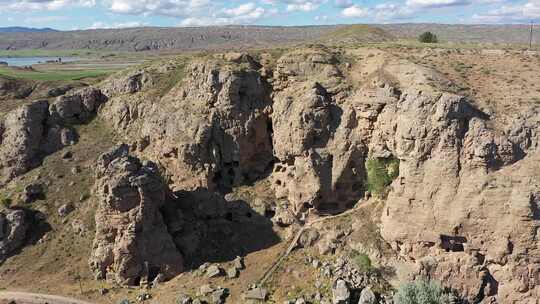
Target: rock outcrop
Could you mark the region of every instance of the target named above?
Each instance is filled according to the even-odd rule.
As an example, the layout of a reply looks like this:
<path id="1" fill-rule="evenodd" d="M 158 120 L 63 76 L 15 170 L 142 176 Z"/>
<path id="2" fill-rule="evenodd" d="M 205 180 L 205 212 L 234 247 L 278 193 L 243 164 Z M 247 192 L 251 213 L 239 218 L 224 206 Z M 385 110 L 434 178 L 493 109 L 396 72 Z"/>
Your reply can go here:
<path id="1" fill-rule="evenodd" d="M 71 125 L 86 122 L 96 114 L 97 110 L 106 99 L 99 90 L 92 88 L 86 88 L 58 97 L 52 104 L 44 100 L 31 102 L 7 113 L 3 120 L 0 120 L 0 186 L 40 165 L 44 156 L 59 150 L 66 146 L 76 144 L 77 136 Z"/>
<path id="2" fill-rule="evenodd" d="M 90 264 L 92 270 L 98 279 L 110 279 L 121 285 L 138 285 L 144 280 L 151 282 L 156 279 L 161 280 L 168 280 L 181 272 L 183 268 L 183 258 L 177 249 L 161 215 L 160 209 L 165 204 L 167 189 L 160 176 L 155 164 L 141 161 L 128 155 L 128 149 L 127 145 L 122 145 L 112 151 L 101 156 L 97 165 L 97 179 L 95 190 L 98 203 L 96 214 L 96 232 Z"/>
<path id="3" fill-rule="evenodd" d="M 269 176 L 276 198 L 289 202 L 294 215 L 303 219 L 313 213 L 336 213 L 351 207 L 368 194 L 369 184 L 366 161 L 374 159 L 394 159 L 399 162 L 399 175 L 389 185 L 381 226 L 382 237 L 399 253 L 401 259 L 417 265 L 417 275 L 438 279 L 447 285 L 460 290 L 468 301 L 496 299 L 505 303 L 518 303 L 539 297 L 537 265 L 540 259 L 536 236 L 540 221 L 538 209 L 538 110 L 530 109 L 518 114 L 512 125 L 493 127 L 489 115 L 478 110 L 466 98 L 447 91 L 448 81 L 439 73 L 402 60 L 365 56 L 366 64 L 345 62 L 343 58 L 322 47 L 314 47 L 307 50 L 295 50 L 284 54 L 275 63 L 264 56 L 260 63 L 246 55 L 229 55 L 195 60 L 186 67 L 184 78 L 162 95 L 151 97 L 143 91 L 121 89 L 118 96 L 113 95 L 101 113 L 124 135 L 137 138 L 132 147 L 162 165 L 170 178 L 172 190 L 191 190 L 199 187 L 226 192 L 232 187 Z M 129 79 L 118 88 L 137 88 Z"/>
<path id="4" fill-rule="evenodd" d="M 8 209 L 0 212 L 0 264 L 2 264 L 8 256 L 23 245 L 27 235 L 27 232 L 30 226 L 26 213 L 22 210 L 16 210 Z"/>
<path id="5" fill-rule="evenodd" d="M 171 174 L 176 189 L 192 189 L 203 187 L 210 189 L 226 189 L 261 176 L 273 162 L 268 111 L 270 104 L 269 91 L 265 81 L 248 61 L 243 63 L 246 67 L 237 71 L 231 63 L 220 68 L 216 60 L 192 64 L 185 73 L 189 75 L 182 85 L 178 84 L 158 102 L 134 102 L 127 104 L 121 99 L 112 99 L 103 112 L 118 127 L 139 135 L 138 145 L 145 153 L 168 168 L 167 173 Z"/>
<path id="6" fill-rule="evenodd" d="M 19 108 L 7 114 L 4 121 L 0 122 L 0 186 L 15 177 L 24 173 L 40 164 L 40 157 L 42 143 L 45 132 L 45 126 L 48 114 L 48 103 L 45 101 L 37 101 Z"/>

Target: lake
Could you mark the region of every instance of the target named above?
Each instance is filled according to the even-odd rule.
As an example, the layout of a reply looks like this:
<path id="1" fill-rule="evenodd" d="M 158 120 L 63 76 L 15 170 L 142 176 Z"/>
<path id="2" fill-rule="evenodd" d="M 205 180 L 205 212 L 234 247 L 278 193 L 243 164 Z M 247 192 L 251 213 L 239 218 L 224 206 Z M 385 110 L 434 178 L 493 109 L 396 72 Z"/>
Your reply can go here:
<path id="1" fill-rule="evenodd" d="M 59 59 L 60 58 L 62 59 L 62 62 L 72 62 L 78 60 L 78 58 L 73 57 L 0 57 L 0 62 L 7 62 L 9 66 L 16 66 L 20 67 L 25 66 L 29 66 L 40 63 L 44 63 L 48 61 L 54 61 Z"/>

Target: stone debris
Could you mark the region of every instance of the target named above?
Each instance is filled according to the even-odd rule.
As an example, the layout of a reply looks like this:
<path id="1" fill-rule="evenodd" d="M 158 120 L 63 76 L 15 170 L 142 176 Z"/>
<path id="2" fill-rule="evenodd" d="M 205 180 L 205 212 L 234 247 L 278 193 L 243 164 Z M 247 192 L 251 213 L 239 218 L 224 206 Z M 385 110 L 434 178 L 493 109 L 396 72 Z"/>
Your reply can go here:
<path id="1" fill-rule="evenodd" d="M 246 300 L 255 300 L 264 301 L 267 299 L 268 295 L 268 291 L 264 288 L 259 287 L 255 287 L 255 288 L 248 290 L 244 295 Z"/>

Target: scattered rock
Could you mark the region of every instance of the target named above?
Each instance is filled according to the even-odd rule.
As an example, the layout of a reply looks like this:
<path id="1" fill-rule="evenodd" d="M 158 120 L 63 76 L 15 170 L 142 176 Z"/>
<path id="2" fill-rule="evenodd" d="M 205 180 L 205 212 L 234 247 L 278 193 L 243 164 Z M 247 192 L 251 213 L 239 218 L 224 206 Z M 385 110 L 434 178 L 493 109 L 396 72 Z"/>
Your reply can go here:
<path id="1" fill-rule="evenodd" d="M 137 296 L 137 301 L 142 302 L 146 301 L 152 298 L 152 296 L 150 294 L 146 293 L 142 293 Z"/>
<path id="2" fill-rule="evenodd" d="M 70 203 L 65 203 L 67 204 L 64 204 L 58 208 L 58 212 L 59 216 L 64 217 L 66 216 L 75 210 L 74 205 Z"/>
<path id="3" fill-rule="evenodd" d="M 223 272 L 221 268 L 215 265 L 212 265 L 208 267 L 206 271 L 206 276 L 209 278 L 214 278 L 222 275 L 223 273 Z"/>
<path id="4" fill-rule="evenodd" d="M 208 284 L 204 284 L 206 285 L 201 286 L 199 291 L 202 296 L 205 296 L 213 292 L 215 289 Z"/>
<path id="5" fill-rule="evenodd" d="M 23 197 L 22 199 L 24 203 L 28 204 L 33 202 L 36 200 L 45 198 L 44 197 L 44 188 L 42 184 L 38 183 L 28 184 L 24 189 L 23 193 Z"/>
<path id="6" fill-rule="evenodd" d="M 257 287 L 247 291 L 245 294 L 245 299 L 248 300 L 255 300 L 264 301 L 267 299 L 268 295 L 268 293 L 266 289 L 259 287 Z"/>
<path id="7" fill-rule="evenodd" d="M 305 304 L 307 303 L 305 299 L 303 298 L 298 298 L 295 302 L 295 304 Z"/>
<path id="8" fill-rule="evenodd" d="M 239 273 L 238 269 L 236 267 L 232 267 L 227 270 L 227 276 L 228 278 L 233 279 L 238 277 Z"/>
<path id="9" fill-rule="evenodd" d="M 334 284 L 332 290 L 332 303 L 335 304 L 349 304 L 350 302 L 350 298 L 351 294 L 346 281 L 339 279 Z"/>
<path id="10" fill-rule="evenodd" d="M 51 98 L 60 96 L 65 94 L 74 87 L 70 86 L 62 86 L 60 87 L 56 87 L 51 89 L 47 92 L 47 96 Z"/>
<path id="11" fill-rule="evenodd" d="M 244 266 L 244 261 L 243 257 L 237 256 L 233 262 L 234 268 L 238 269 L 236 270 L 240 270 L 244 269 L 245 265 Z"/>
<path id="12" fill-rule="evenodd" d="M 369 287 L 365 287 L 361 292 L 358 304 L 378 304 L 376 296 L 373 292 Z"/>
<path id="13" fill-rule="evenodd" d="M 308 228 L 303 232 L 298 241 L 299 246 L 303 247 L 301 248 L 306 248 L 311 246 L 315 244 L 319 237 L 319 234 L 317 230 L 312 228 Z"/>
<path id="14" fill-rule="evenodd" d="M 193 301 L 191 297 L 186 295 L 181 294 L 177 299 L 176 304 L 192 304 Z"/>
<path id="15" fill-rule="evenodd" d="M 228 296 L 228 290 L 224 288 L 218 288 L 218 289 L 211 293 L 211 300 L 212 304 L 223 304 Z"/>

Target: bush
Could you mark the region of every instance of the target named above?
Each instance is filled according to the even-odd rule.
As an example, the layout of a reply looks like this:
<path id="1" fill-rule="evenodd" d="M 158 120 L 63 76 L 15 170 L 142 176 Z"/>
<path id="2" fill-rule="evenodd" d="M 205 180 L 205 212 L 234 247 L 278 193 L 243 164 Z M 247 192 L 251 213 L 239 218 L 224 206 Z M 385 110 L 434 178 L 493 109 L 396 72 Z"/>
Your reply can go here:
<path id="1" fill-rule="evenodd" d="M 372 193 L 383 197 L 386 193 L 386 187 L 390 185 L 394 179 L 399 176 L 399 160 L 394 158 L 375 158 L 373 159 L 368 159 L 366 163 L 367 175 L 367 190 Z"/>
<path id="2" fill-rule="evenodd" d="M 423 43 L 437 43 L 438 41 L 438 39 L 436 35 L 428 31 L 423 33 L 419 36 L 419 41 Z"/>
<path id="3" fill-rule="evenodd" d="M 368 255 L 357 251 L 353 251 L 350 256 L 355 265 L 357 266 L 359 271 L 366 272 L 370 272 L 373 268 L 371 261 Z"/>
<path id="4" fill-rule="evenodd" d="M 7 197 L 2 197 L 4 196 L 0 195 L 0 203 L 4 208 L 9 209 L 11 206 L 13 202 L 11 198 Z"/>
<path id="5" fill-rule="evenodd" d="M 415 281 L 400 286 L 400 287 L 394 297 L 395 304 L 451 304 L 456 303 L 456 297 L 450 292 L 445 290 L 442 286 L 435 282 Z"/>

